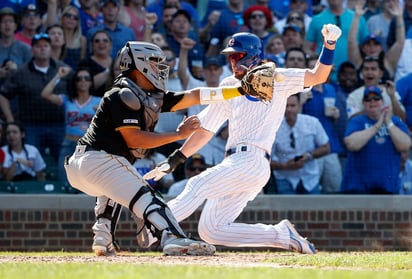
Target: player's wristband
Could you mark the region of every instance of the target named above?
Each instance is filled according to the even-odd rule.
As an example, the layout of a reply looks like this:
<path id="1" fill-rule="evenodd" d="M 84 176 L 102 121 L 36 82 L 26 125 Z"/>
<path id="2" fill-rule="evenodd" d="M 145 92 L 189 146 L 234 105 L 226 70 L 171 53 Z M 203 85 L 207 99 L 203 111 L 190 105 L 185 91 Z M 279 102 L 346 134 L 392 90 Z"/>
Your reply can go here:
<path id="1" fill-rule="evenodd" d="M 237 87 L 227 87 L 217 88 L 201 87 L 200 90 L 200 104 L 211 104 L 221 102 L 221 101 L 236 97 L 241 96 L 241 94 L 238 90 Z"/>
<path id="2" fill-rule="evenodd" d="M 332 65 L 333 63 L 334 54 L 334 50 L 329 49 L 324 46 L 323 47 L 319 58 L 319 62 L 325 65 Z"/>

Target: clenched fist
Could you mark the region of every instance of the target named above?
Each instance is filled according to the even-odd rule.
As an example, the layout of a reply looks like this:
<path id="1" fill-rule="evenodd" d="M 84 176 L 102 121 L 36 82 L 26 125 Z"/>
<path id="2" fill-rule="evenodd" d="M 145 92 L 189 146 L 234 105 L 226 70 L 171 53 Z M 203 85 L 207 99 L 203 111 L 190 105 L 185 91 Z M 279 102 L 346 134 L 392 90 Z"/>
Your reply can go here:
<path id="1" fill-rule="evenodd" d="M 324 40 L 331 44 L 335 43 L 341 35 L 342 33 L 341 29 L 337 26 L 333 24 L 328 24 L 324 25 L 321 32 L 324 38 Z"/>

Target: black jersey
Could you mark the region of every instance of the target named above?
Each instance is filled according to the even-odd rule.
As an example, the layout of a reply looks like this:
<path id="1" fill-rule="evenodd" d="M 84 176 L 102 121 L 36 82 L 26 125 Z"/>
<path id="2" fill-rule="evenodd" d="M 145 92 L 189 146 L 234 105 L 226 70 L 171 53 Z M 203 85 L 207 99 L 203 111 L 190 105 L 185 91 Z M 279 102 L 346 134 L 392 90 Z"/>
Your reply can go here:
<path id="1" fill-rule="evenodd" d="M 122 156 L 128 159 L 132 164 L 136 158 L 141 158 L 145 156 L 148 150 L 140 149 L 129 149 L 119 130 L 123 127 L 129 127 L 133 126 L 139 129 L 152 132 L 157 122 L 160 112 L 167 112 L 182 99 L 183 95 L 176 95 L 172 93 L 166 94 L 162 92 L 145 92 L 129 79 L 122 78 L 114 82 L 113 88 L 104 95 L 85 135 L 79 140 L 79 144 L 90 146 L 98 150 L 103 150 L 108 153 Z M 119 94 L 122 88 L 128 88 L 140 99 L 141 108 L 137 110 L 132 109 L 122 101 Z"/>

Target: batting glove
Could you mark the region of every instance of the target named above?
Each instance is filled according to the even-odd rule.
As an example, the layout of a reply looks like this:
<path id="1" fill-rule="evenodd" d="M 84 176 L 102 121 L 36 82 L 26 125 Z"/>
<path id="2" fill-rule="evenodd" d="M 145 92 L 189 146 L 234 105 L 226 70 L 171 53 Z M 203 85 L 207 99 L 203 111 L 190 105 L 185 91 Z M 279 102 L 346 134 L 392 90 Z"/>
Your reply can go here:
<path id="1" fill-rule="evenodd" d="M 330 42 L 334 42 L 335 43 L 341 35 L 342 33 L 341 29 L 337 26 L 333 24 L 327 24 L 323 26 L 322 31 L 321 31 L 325 41 L 326 41 L 331 44 L 334 44 Z"/>
<path id="2" fill-rule="evenodd" d="M 148 180 L 153 179 L 154 181 L 158 181 L 163 177 L 168 174 L 172 172 L 182 163 L 184 163 L 187 158 L 186 157 L 181 151 L 177 149 L 164 161 L 158 164 L 154 169 L 147 173 L 143 176 L 143 179 Z"/>

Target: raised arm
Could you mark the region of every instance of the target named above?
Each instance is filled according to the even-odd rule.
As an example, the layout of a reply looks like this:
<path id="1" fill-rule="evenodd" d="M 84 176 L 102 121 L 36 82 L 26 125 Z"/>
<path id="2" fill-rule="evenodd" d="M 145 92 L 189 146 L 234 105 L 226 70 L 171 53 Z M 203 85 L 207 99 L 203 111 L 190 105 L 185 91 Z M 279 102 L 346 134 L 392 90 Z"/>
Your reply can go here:
<path id="1" fill-rule="evenodd" d="M 54 104 L 58 105 L 62 105 L 62 100 L 59 95 L 53 94 L 54 89 L 57 84 L 59 83 L 60 79 L 66 76 L 70 73 L 71 69 L 70 67 L 63 66 L 59 68 L 57 73 L 56 74 L 43 89 L 41 93 L 42 98 L 43 98 Z"/>
<path id="2" fill-rule="evenodd" d="M 391 14 L 395 17 L 396 21 L 396 40 L 394 44 L 387 50 L 385 57 L 392 70 L 395 71 L 403 49 L 405 42 L 405 28 L 402 9 L 399 3 L 399 1 L 395 1 L 394 6 L 389 10 Z"/>
<path id="3" fill-rule="evenodd" d="M 304 86 L 308 87 L 312 86 L 326 82 L 332 69 L 334 53 L 336 42 L 341 35 L 342 31 L 338 26 L 331 24 L 326 24 L 322 29 L 322 34 L 324 38 L 324 43 L 322 51 L 316 64 L 314 68 L 306 71 L 304 81 Z"/>
<path id="4" fill-rule="evenodd" d="M 188 56 L 189 50 L 193 48 L 196 43 L 195 41 L 189 38 L 185 38 L 181 41 L 180 45 L 179 60 L 178 65 L 178 69 L 177 73 L 181 83 L 183 89 L 187 89 L 188 84 L 190 79 L 190 77 L 187 70 L 188 68 Z"/>
<path id="5" fill-rule="evenodd" d="M 358 34 L 360 18 L 365 14 L 367 8 L 363 8 L 363 1 L 357 1 L 356 5 L 355 6 L 355 15 L 350 28 L 348 36 L 348 60 L 353 63 L 356 67 L 357 68 L 359 68 L 362 62 L 362 58 L 357 38 Z"/>

